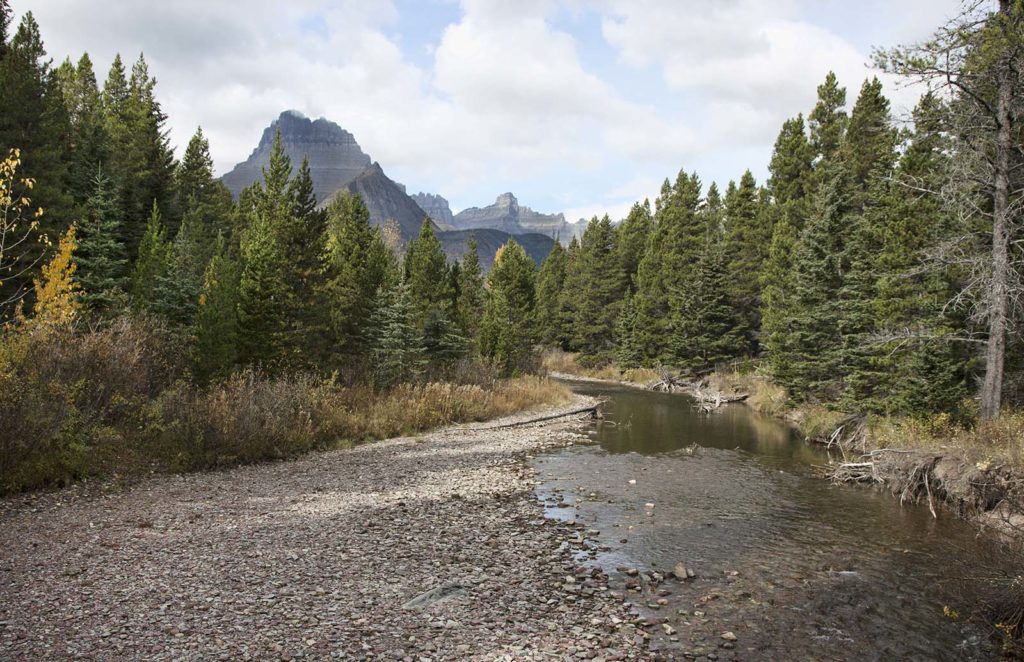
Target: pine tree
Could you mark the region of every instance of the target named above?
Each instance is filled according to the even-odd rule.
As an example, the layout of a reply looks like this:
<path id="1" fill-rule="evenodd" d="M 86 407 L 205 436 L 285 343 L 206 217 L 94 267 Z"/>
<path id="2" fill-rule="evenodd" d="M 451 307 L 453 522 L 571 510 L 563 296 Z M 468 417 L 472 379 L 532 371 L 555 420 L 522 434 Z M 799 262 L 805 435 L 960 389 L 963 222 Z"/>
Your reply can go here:
<path id="1" fill-rule="evenodd" d="M 652 231 L 654 223 L 649 200 L 645 199 L 642 203 L 635 203 L 631 209 L 627 217 L 617 229 L 618 236 L 616 240 L 622 272 L 626 277 L 630 291 L 635 292 L 637 288 L 637 271 L 647 245 L 648 238 Z"/>
<path id="2" fill-rule="evenodd" d="M 67 188 L 75 203 L 82 207 L 92 191 L 92 180 L 98 168 L 102 167 L 110 158 L 109 137 L 107 133 L 101 95 L 91 60 L 87 53 L 82 55 L 75 67 L 68 59 L 58 68 L 56 74 L 68 114 L 70 126 L 70 160 L 68 168 Z"/>
<path id="3" fill-rule="evenodd" d="M 644 358 L 640 347 L 636 344 L 635 335 L 636 311 L 632 293 L 627 290 L 616 322 L 615 335 L 616 340 L 615 351 L 615 358 L 619 367 L 623 369 L 637 368 L 641 366 Z"/>
<path id="4" fill-rule="evenodd" d="M 229 219 L 232 205 L 231 194 L 221 182 L 214 178 L 213 163 L 208 142 L 200 127 L 189 141 L 181 162 L 175 173 L 175 187 L 178 198 L 177 205 L 181 215 L 193 214 L 202 227 L 202 232 L 212 238 L 221 235 L 227 237 L 231 231 Z"/>
<path id="5" fill-rule="evenodd" d="M 475 236 L 470 236 L 467 252 L 463 255 L 459 272 L 458 303 L 458 316 L 462 324 L 463 332 L 468 339 L 474 351 L 478 351 L 478 341 L 486 294 L 482 269 L 479 261 L 478 246 Z"/>
<path id="6" fill-rule="evenodd" d="M 239 324 L 239 361 L 244 365 L 257 365 L 270 372 L 280 369 L 291 358 L 288 353 L 288 305 L 289 287 L 283 278 L 287 258 L 278 242 L 273 226 L 274 218 L 265 212 L 257 212 L 243 240 L 241 248 L 242 264 L 239 286 L 238 320 Z"/>
<path id="7" fill-rule="evenodd" d="M 569 351 L 575 350 L 574 339 L 574 332 L 578 307 L 577 295 L 583 285 L 583 277 L 581 259 L 581 244 L 577 237 L 573 235 L 565 254 L 564 275 L 558 300 L 558 308 L 557 319 L 553 321 L 557 326 L 552 330 L 554 342 L 563 349 Z"/>
<path id="8" fill-rule="evenodd" d="M 99 169 L 93 178 L 93 191 L 86 203 L 86 214 L 81 223 L 75 262 L 77 266 L 77 281 L 82 291 L 81 298 L 86 308 L 95 312 L 109 313 L 124 305 L 126 297 L 127 279 L 127 260 L 124 247 L 120 238 L 120 212 L 111 180 Z"/>
<path id="9" fill-rule="evenodd" d="M 378 229 L 370 225 L 369 212 L 361 198 L 345 192 L 333 198 L 327 209 L 327 226 L 322 264 L 322 279 L 319 283 L 316 295 L 325 310 L 324 330 L 321 334 L 315 356 L 319 362 L 332 367 L 351 367 L 365 359 L 373 341 L 372 333 L 366 334 L 380 291 L 391 289 L 398 281 L 393 253 L 384 244 Z"/>
<path id="10" fill-rule="evenodd" d="M 555 242 L 554 246 L 542 264 L 537 279 L 537 328 L 539 341 L 546 346 L 554 346 L 559 344 L 561 337 L 561 302 L 563 294 L 563 287 L 566 275 L 567 255 L 559 242 Z"/>
<path id="11" fill-rule="evenodd" d="M 573 328 L 573 346 L 579 350 L 584 363 L 598 364 L 611 360 L 614 346 L 614 331 L 622 297 L 627 287 L 615 241 L 616 235 L 609 216 L 605 215 L 601 220 L 594 218 L 589 224 L 582 238 L 578 266 L 580 289 L 574 293 L 576 306 Z"/>
<path id="12" fill-rule="evenodd" d="M 729 294 L 728 284 L 730 276 L 722 239 L 712 235 L 701 250 L 694 279 L 687 289 L 674 297 L 671 327 L 670 349 L 678 366 L 694 369 L 709 367 L 744 355 L 749 349 L 740 317 L 741 311 L 736 308 Z"/>
<path id="13" fill-rule="evenodd" d="M 813 192 L 812 183 L 814 148 L 807 138 L 802 115 L 785 122 L 776 141 L 769 169 L 771 174 L 766 185 L 772 202 L 767 212 L 774 217 L 771 241 L 761 275 L 762 295 L 762 346 L 767 355 L 768 370 L 781 382 L 790 382 L 788 360 L 792 355 L 788 346 L 791 330 L 792 306 L 791 299 L 794 287 L 793 257 L 799 237 L 809 215 Z"/>
<path id="14" fill-rule="evenodd" d="M 371 344 L 372 350 L 371 374 L 375 387 L 382 389 L 390 388 L 400 383 L 417 380 L 423 374 L 427 361 L 423 340 L 413 319 L 414 313 L 409 289 L 404 283 L 392 288 L 380 287 L 373 305 L 373 312 L 368 325 L 373 332 Z"/>
<path id="15" fill-rule="evenodd" d="M 634 302 L 636 313 L 633 341 L 640 350 L 645 366 L 657 363 L 673 364 L 680 358 L 670 346 L 671 334 L 669 318 L 673 309 L 680 309 L 675 300 L 692 285 L 695 274 L 695 268 L 707 234 L 706 220 L 698 216 L 697 211 L 700 202 L 701 184 L 697 174 L 688 175 L 681 171 L 674 186 L 666 180 L 656 205 L 655 226 L 638 269 L 638 288 Z M 678 343 L 673 343 L 673 347 L 678 348 Z"/>
<path id="16" fill-rule="evenodd" d="M 227 377 L 237 362 L 238 354 L 238 310 L 240 279 L 239 265 L 230 257 L 223 237 L 218 237 L 216 251 L 205 272 L 202 290 L 198 303 L 195 326 L 195 340 L 192 351 L 193 373 L 199 383 L 204 384 Z"/>
<path id="17" fill-rule="evenodd" d="M 441 366 L 464 353 L 466 342 L 454 321 L 457 312 L 450 308 L 452 294 L 448 287 L 446 258 L 441 244 L 434 233 L 430 219 L 424 219 L 419 236 L 408 244 L 404 262 L 405 281 L 408 287 L 413 313 L 413 320 L 423 337 L 428 356 L 435 364 Z"/>
<path id="18" fill-rule="evenodd" d="M 139 254 L 134 266 L 131 281 L 131 297 L 133 307 L 137 310 L 149 308 L 153 302 L 156 284 L 164 275 L 170 266 L 171 249 L 161 217 L 159 208 L 154 200 L 143 238 L 140 243 Z"/>
<path id="19" fill-rule="evenodd" d="M 841 337 L 838 328 L 840 313 L 837 296 L 842 285 L 842 266 L 844 225 L 851 208 L 848 176 L 842 167 L 835 167 L 819 198 L 818 206 L 800 236 L 794 258 L 794 281 L 791 302 L 790 337 L 787 346 L 787 356 L 781 357 L 788 370 L 788 379 L 782 383 L 790 387 L 797 398 L 820 397 L 835 398 L 839 393 Z"/>
<path id="20" fill-rule="evenodd" d="M 103 104 L 106 117 L 106 128 L 111 140 L 111 173 L 122 195 L 122 209 L 124 216 L 122 235 L 131 261 L 135 259 L 153 201 L 157 202 L 165 216 L 164 220 L 171 234 L 177 234 L 180 216 L 173 199 L 174 171 L 173 155 L 165 129 L 166 117 L 154 95 L 156 81 L 151 77 L 144 57 L 140 54 L 126 81 L 124 66 L 119 56 L 114 59 L 103 93 Z"/>
<path id="21" fill-rule="evenodd" d="M 880 363 L 884 360 L 885 349 L 872 340 L 876 330 L 874 305 L 877 295 L 877 260 L 882 247 L 884 228 L 890 219 L 881 204 L 891 195 L 891 178 L 896 156 L 897 133 L 891 124 L 888 100 L 883 96 L 881 83 L 875 78 L 865 82 L 852 112 L 840 151 L 843 167 L 849 175 L 851 209 L 844 225 L 842 274 L 843 282 L 838 294 L 841 314 L 838 322 L 843 344 L 841 355 L 845 380 L 844 400 L 848 409 L 878 411 L 883 409 L 888 390 Z"/>
<path id="22" fill-rule="evenodd" d="M 533 359 L 534 323 L 536 296 L 535 288 L 536 268 L 533 261 L 518 243 L 512 239 L 497 252 L 495 262 L 488 277 L 489 292 L 481 332 L 481 354 L 492 361 L 502 375 L 514 375 L 523 372 L 529 368 Z"/>
<path id="23" fill-rule="evenodd" d="M 730 194 L 726 195 L 725 252 L 728 257 L 728 277 L 723 282 L 730 298 L 738 310 L 742 332 L 747 338 L 747 352 L 756 352 L 761 322 L 761 296 L 760 277 L 767 254 L 772 234 L 770 219 L 761 207 L 759 191 L 752 173 L 748 169 L 741 178 L 738 187 L 730 186 Z"/>
<path id="24" fill-rule="evenodd" d="M 808 117 L 811 140 L 819 161 L 831 161 L 836 157 L 842 142 L 848 120 L 845 110 L 846 100 L 846 89 L 839 86 L 834 72 L 829 72 L 824 82 L 817 88 L 818 98 L 817 104 Z"/>

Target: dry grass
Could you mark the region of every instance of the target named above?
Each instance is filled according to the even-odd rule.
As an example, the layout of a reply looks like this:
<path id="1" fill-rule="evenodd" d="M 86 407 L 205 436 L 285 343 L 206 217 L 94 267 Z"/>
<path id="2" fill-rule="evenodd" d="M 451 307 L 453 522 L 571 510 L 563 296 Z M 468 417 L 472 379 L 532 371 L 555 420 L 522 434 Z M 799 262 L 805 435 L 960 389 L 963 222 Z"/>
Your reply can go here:
<path id="1" fill-rule="evenodd" d="M 541 369 L 549 373 L 560 373 L 592 379 L 639 384 L 646 384 L 659 379 L 659 373 L 653 369 L 645 368 L 632 368 L 623 370 L 612 364 L 599 367 L 586 367 L 579 365 L 576 354 L 555 349 L 546 351 L 541 358 Z"/>
<path id="2" fill-rule="evenodd" d="M 945 454 L 956 453 L 982 466 L 999 465 L 1024 469 L 1024 411 L 1004 412 L 998 419 L 979 423 L 971 429 L 965 429 L 957 425 L 944 413 L 925 419 L 879 417 L 872 419 L 871 430 L 873 444 L 883 448 L 917 449 L 941 452 Z"/>
<path id="3" fill-rule="evenodd" d="M 746 404 L 759 413 L 776 417 L 782 417 L 792 408 L 786 388 L 773 383 L 766 377 L 751 371 L 735 372 L 714 373 L 709 377 L 709 381 L 713 387 L 724 393 L 749 393 Z"/>
<path id="4" fill-rule="evenodd" d="M 508 380 L 493 380 L 483 368 L 465 370 L 478 381 L 471 384 L 433 383 L 400 385 L 384 392 L 366 386 L 344 387 L 329 380 L 304 375 L 270 378 L 253 371 L 238 372 L 223 382 L 202 390 L 186 378 L 174 340 L 159 327 L 141 320 L 120 320 L 101 329 L 60 329 L 45 337 L 7 332 L 0 339 L 0 493 L 66 484 L 85 477 L 141 474 L 150 471 L 186 471 L 293 456 L 317 448 L 419 432 L 456 422 L 479 421 L 545 405 L 568 403 L 571 394 L 565 387 L 544 378 L 529 376 Z"/>

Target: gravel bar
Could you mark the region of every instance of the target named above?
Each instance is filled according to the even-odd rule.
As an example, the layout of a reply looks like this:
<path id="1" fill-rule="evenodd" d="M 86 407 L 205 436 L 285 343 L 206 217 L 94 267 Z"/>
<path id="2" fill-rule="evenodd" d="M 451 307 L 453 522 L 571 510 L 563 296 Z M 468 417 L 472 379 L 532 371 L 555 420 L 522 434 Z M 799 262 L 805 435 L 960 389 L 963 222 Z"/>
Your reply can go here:
<path id="1" fill-rule="evenodd" d="M 598 570 L 577 565 L 569 541 L 578 536 L 580 526 L 547 520 L 533 490 L 537 478 L 526 458 L 544 449 L 571 443 L 580 415 L 511 427 L 498 427 L 594 403 L 579 395 L 566 407 L 333 451 L 310 454 L 299 459 L 199 474 L 155 476 L 127 488 L 85 486 L 0 500 L 0 659 L 341 659 L 418 661 L 457 659 L 518 660 L 603 660 L 650 659 L 646 632 Z"/>

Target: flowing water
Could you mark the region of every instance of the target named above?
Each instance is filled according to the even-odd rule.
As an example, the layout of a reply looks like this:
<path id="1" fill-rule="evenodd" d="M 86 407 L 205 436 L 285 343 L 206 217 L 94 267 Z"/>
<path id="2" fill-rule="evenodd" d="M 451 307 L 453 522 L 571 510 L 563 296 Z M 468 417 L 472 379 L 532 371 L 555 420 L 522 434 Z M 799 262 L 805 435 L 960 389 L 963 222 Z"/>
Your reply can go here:
<path id="1" fill-rule="evenodd" d="M 541 484 L 536 489 L 550 516 L 575 521 L 589 531 L 577 547 L 580 558 L 610 573 L 612 590 L 620 591 L 647 619 L 667 619 L 667 626 L 653 626 L 652 646 L 671 658 L 730 659 L 988 659 L 987 642 L 978 632 L 943 613 L 946 605 L 957 606 L 957 588 L 965 574 L 964 561 L 980 557 L 991 542 L 978 537 L 975 527 L 940 511 L 937 520 L 924 505 L 906 505 L 876 489 L 832 485 L 814 471 L 828 460 L 823 451 L 804 442 L 790 427 L 735 404 L 709 415 L 698 412 L 687 397 L 612 386 L 573 383 L 574 391 L 603 398 L 605 419 L 594 423 L 586 433 L 593 443 L 578 444 L 535 458 Z M 697 576 L 685 582 L 669 579 L 656 587 L 643 581 L 643 591 L 623 591 L 630 569 L 668 573 L 680 561 Z"/>

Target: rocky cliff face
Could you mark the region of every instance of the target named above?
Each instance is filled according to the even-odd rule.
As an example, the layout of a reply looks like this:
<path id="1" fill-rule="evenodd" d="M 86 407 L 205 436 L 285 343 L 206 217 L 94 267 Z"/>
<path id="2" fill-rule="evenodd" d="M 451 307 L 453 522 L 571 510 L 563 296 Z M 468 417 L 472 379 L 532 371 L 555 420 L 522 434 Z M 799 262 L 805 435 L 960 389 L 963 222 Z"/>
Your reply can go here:
<path id="1" fill-rule="evenodd" d="M 259 144 L 248 159 L 223 176 L 222 180 L 236 198 L 242 190 L 254 182 L 262 180 L 262 168 L 268 164 L 276 132 L 280 130 L 284 150 L 293 163 L 293 171 L 298 169 L 304 157 L 308 157 L 316 198 L 321 201 L 350 182 L 371 165 L 371 158 L 361 150 L 353 135 L 336 124 L 325 119 L 312 120 L 295 111 L 285 111 L 264 131 Z"/>
<path id="2" fill-rule="evenodd" d="M 563 214 L 543 214 L 521 205 L 513 194 L 509 192 L 498 196 L 494 204 L 483 208 L 471 207 L 454 215 L 452 225 L 457 229 L 484 228 L 500 230 L 511 234 L 538 233 L 567 242 L 575 235 L 581 235 L 584 228 L 576 223 L 568 223 Z"/>
<path id="3" fill-rule="evenodd" d="M 411 196 L 414 201 L 424 210 L 435 223 L 443 229 L 454 229 L 453 215 L 448 201 L 443 197 L 439 195 L 424 193 L 417 193 Z"/>
<path id="4" fill-rule="evenodd" d="M 341 189 L 361 197 L 369 210 L 371 223 L 378 226 L 389 224 L 397 228 L 400 235 L 400 245 L 404 246 L 408 241 L 417 236 L 424 220 L 428 215 L 405 191 L 404 187 L 387 177 L 380 165 L 375 162 L 360 173 Z M 322 201 L 321 206 L 326 206 L 337 192 Z"/>

